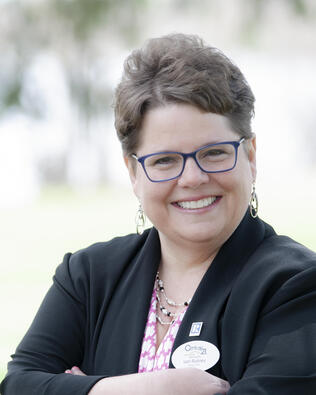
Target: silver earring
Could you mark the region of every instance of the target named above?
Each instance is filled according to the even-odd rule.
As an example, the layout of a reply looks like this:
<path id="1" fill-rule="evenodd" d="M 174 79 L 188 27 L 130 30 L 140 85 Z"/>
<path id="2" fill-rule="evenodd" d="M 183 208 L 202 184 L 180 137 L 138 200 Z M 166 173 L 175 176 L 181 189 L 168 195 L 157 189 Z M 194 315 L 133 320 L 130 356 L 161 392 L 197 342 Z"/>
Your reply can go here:
<path id="1" fill-rule="evenodd" d="M 253 218 L 256 218 L 258 215 L 258 199 L 257 195 L 255 191 L 255 185 L 253 182 L 251 195 L 250 199 L 249 206 L 250 213 Z"/>
<path id="2" fill-rule="evenodd" d="M 135 218 L 136 229 L 136 233 L 140 235 L 144 232 L 146 217 L 142 207 L 140 203 Z"/>

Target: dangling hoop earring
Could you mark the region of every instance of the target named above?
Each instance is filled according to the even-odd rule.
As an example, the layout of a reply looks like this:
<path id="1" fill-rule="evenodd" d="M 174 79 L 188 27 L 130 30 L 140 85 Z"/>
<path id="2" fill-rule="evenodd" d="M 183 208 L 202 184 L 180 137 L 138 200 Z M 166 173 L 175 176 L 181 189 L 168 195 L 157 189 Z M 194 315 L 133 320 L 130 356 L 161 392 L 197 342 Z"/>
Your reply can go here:
<path id="1" fill-rule="evenodd" d="M 258 199 L 257 195 L 255 191 L 255 185 L 253 182 L 251 195 L 250 199 L 249 206 L 250 213 L 253 218 L 256 218 L 258 215 Z"/>
<path id="2" fill-rule="evenodd" d="M 141 205 L 140 203 L 135 218 L 136 229 L 136 233 L 140 235 L 144 232 L 146 217 Z"/>

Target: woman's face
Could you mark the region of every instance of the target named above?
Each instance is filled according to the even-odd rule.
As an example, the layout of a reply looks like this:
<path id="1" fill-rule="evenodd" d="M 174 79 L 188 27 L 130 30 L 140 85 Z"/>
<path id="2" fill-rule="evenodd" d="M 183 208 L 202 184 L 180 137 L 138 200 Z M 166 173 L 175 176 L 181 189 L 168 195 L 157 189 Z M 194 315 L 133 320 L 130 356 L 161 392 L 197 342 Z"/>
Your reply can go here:
<path id="1" fill-rule="evenodd" d="M 134 191 L 140 201 L 147 216 L 158 230 L 161 237 L 177 243 L 190 242 L 214 242 L 219 246 L 227 240 L 239 224 L 247 209 L 251 191 L 251 187 L 256 175 L 255 150 L 255 138 L 241 144 L 238 150 L 238 159 L 234 170 L 222 173 L 206 173 L 200 170 L 192 158 L 187 159 L 184 171 L 180 177 L 174 180 L 155 183 L 148 180 L 139 162 L 133 167 L 131 161 L 136 159 L 126 159 Z M 208 144 L 226 141 L 238 141 L 241 137 L 233 131 L 225 117 L 217 114 L 204 112 L 196 107 L 185 104 L 171 104 L 148 111 L 145 116 L 142 124 L 140 144 L 136 153 L 137 157 L 161 151 L 175 151 L 188 153 Z M 195 202 L 209 197 L 210 204 L 201 208 L 192 208 L 190 203 L 183 204 L 183 202 Z"/>

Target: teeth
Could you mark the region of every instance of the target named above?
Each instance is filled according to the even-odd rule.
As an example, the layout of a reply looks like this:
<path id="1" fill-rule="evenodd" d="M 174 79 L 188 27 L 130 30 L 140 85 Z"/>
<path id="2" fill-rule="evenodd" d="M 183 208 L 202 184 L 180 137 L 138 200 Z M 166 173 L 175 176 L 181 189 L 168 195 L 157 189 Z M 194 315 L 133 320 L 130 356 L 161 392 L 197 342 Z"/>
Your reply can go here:
<path id="1" fill-rule="evenodd" d="M 177 204 L 181 207 L 185 209 L 194 209 L 206 207 L 212 204 L 216 199 L 216 197 L 210 197 L 208 198 L 203 199 L 196 201 L 191 201 L 177 202 Z"/>

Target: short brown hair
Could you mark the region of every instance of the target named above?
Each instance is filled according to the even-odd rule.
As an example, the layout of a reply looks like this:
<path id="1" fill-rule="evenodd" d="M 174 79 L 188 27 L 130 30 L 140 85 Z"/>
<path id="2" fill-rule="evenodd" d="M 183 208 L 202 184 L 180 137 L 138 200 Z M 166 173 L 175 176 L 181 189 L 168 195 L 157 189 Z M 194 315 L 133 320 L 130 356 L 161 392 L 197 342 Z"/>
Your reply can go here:
<path id="1" fill-rule="evenodd" d="M 198 36 L 181 34 L 172 34 L 158 38 L 150 39 L 143 48 L 134 51 L 125 59 L 123 76 L 115 92 L 115 126 L 124 154 L 128 155 L 136 151 L 139 143 L 139 133 L 144 115 L 148 110 L 169 103 L 185 103 L 193 105 L 205 111 L 223 115 L 228 118 L 234 131 L 240 135 L 248 138 L 252 136 L 251 127 L 251 121 L 254 111 L 254 96 L 245 78 L 237 66 L 220 51 L 213 47 L 207 46 Z"/>

